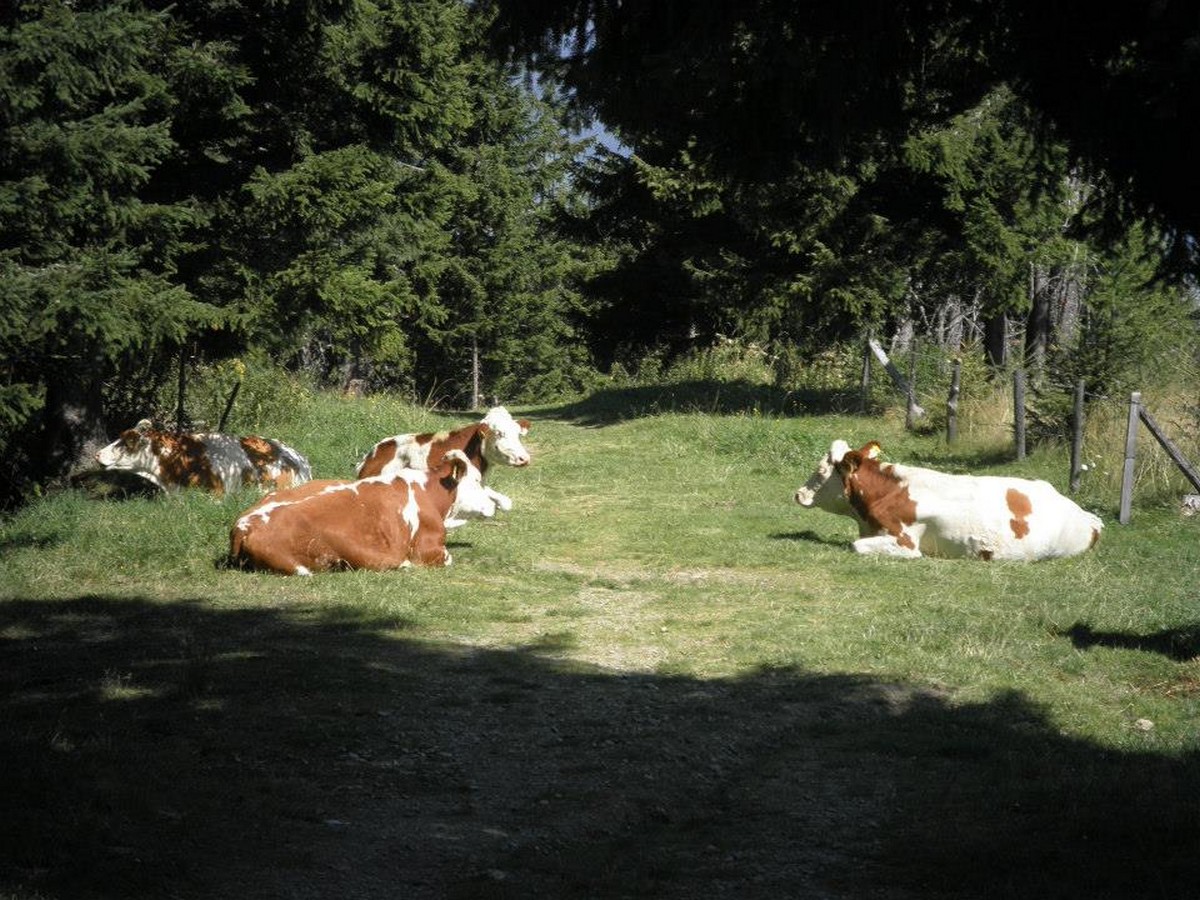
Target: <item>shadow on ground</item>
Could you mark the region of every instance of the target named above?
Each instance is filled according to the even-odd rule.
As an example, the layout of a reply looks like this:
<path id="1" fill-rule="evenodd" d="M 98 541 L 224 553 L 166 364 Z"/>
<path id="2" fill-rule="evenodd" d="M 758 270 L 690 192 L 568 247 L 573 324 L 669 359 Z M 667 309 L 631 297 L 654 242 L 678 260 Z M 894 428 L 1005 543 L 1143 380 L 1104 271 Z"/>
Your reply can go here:
<path id="1" fill-rule="evenodd" d="M 1098 646 L 1158 653 L 1179 662 L 1186 662 L 1200 657 L 1200 628 L 1178 629 L 1169 629 L 1146 634 L 1110 631 L 1097 631 L 1080 622 L 1064 633 L 1078 649 L 1089 649 Z"/>
<path id="2" fill-rule="evenodd" d="M 632 419 L 666 413 L 696 413 L 719 414 L 759 413 L 773 415 L 812 415 L 836 412 L 849 413 L 860 409 L 857 391 L 791 391 L 747 381 L 692 380 L 665 384 L 601 389 L 576 402 L 529 411 L 530 416 L 565 420 L 584 426 L 605 426 Z"/>
<path id="3" fill-rule="evenodd" d="M 721 682 L 581 669 L 535 648 L 502 652 L 435 646 L 377 632 L 361 621 L 294 611 L 221 611 L 205 606 L 83 596 L 68 602 L 9 601 L 0 606 L 0 678 L 4 681 L 0 759 L 6 779 L 0 807 L 0 894 L 7 898 L 677 898 L 1180 897 L 1193 895 L 1200 873 L 1200 759 L 1109 751 L 1064 737 L 1019 695 L 965 708 L 909 686 L 784 670 Z"/>

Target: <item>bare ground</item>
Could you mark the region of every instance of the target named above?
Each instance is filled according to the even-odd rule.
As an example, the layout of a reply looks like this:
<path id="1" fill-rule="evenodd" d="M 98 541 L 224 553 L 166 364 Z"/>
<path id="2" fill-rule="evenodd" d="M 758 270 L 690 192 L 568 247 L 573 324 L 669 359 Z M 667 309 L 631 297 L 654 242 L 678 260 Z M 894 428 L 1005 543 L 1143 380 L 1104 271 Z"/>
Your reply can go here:
<path id="1" fill-rule="evenodd" d="M 645 674 L 562 660 L 550 652 L 431 645 L 347 622 L 300 621 L 279 611 L 237 611 L 92 597 L 63 603 L 11 602 L 0 606 L 1 759 L 6 787 L 0 800 L 0 897 L 19 898 L 667 898 L 1186 897 L 1200 874 L 1200 816 L 1196 811 L 1198 760 L 1121 755 L 1063 737 L 1019 696 L 964 707 L 935 692 L 860 678 L 774 670 L 716 682 Z"/>

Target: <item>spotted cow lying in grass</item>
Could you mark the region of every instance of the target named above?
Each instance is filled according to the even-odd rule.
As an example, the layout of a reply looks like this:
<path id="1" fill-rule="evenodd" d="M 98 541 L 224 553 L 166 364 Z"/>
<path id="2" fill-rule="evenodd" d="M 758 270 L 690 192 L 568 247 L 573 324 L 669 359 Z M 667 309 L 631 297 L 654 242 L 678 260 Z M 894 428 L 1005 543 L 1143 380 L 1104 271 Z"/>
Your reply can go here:
<path id="1" fill-rule="evenodd" d="M 307 460 L 295 450 L 276 440 L 255 436 L 238 437 L 221 433 L 184 433 L 155 429 L 148 420 L 143 420 L 134 427 L 123 431 L 116 440 L 96 453 L 95 460 L 106 469 L 133 472 L 164 491 L 173 492 L 188 487 L 195 487 L 221 494 L 249 485 L 280 488 L 303 483 L 311 479 L 311 468 Z"/>
<path id="2" fill-rule="evenodd" d="M 529 431 L 530 423 L 527 419 L 514 419 L 504 407 L 498 406 L 489 410 L 481 421 L 452 431 L 394 435 L 378 442 L 360 463 L 357 472 L 357 478 L 387 475 L 406 469 L 426 470 L 438 466 L 450 450 L 460 450 L 478 470 L 485 483 L 490 464 L 505 465 L 521 468 L 529 465 L 531 457 L 521 440 Z M 488 488 L 483 486 L 501 510 L 508 511 L 513 503 L 506 495 Z M 452 509 L 447 526 L 452 527 L 463 524 L 462 518 Z"/>
<path id="3" fill-rule="evenodd" d="M 451 564 L 451 555 L 445 545 L 447 515 L 453 504 L 462 516 L 492 517 L 497 506 L 481 483 L 480 473 L 460 450 L 450 450 L 438 467 L 430 471 L 405 470 L 352 481 L 322 480 L 270 494 L 240 515 L 231 532 L 229 559 L 234 566 L 286 574 L 309 575 L 315 572 L 339 569 L 387 570 L 415 565 L 442 566 Z"/>
<path id="4" fill-rule="evenodd" d="M 910 558 L 926 556 L 1028 561 L 1077 555 L 1096 545 L 1103 526 L 1101 520 L 1058 492 L 1049 482 L 1010 477 L 947 474 L 926 468 L 879 462 L 880 445 L 873 441 L 854 451 L 845 441 L 836 440 L 805 485 L 795 492 L 795 500 L 801 505 L 851 517 L 858 523 L 860 537 L 852 543 L 856 552 Z"/>

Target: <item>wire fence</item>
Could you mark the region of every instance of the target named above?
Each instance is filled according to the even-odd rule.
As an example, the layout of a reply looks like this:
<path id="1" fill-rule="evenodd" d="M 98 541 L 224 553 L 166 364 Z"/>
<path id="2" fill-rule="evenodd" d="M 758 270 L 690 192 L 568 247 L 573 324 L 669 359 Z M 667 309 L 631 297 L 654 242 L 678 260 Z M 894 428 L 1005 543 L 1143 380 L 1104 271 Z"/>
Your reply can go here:
<path id="1" fill-rule="evenodd" d="M 1185 494 L 1179 502 L 1185 514 L 1200 509 L 1200 471 L 1191 460 L 1200 456 L 1200 379 L 1176 368 L 1173 390 L 1163 392 L 1165 426 L 1147 409 L 1141 390 L 1116 395 L 1088 391 L 1083 377 L 1066 386 L 1041 377 L 1033 388 L 1025 368 L 1016 367 L 1008 374 L 1011 390 L 1007 398 L 996 375 L 985 376 L 988 403 L 980 403 L 977 386 L 964 381 L 963 357 L 949 355 L 935 345 L 921 346 L 914 340 L 899 360 L 891 358 L 878 342 L 868 337 L 863 347 L 859 411 L 869 412 L 875 404 L 880 381 L 872 375 L 877 364 L 886 375 L 892 398 L 904 401 L 906 427 L 928 431 L 944 430 L 947 445 L 956 445 L 960 436 L 960 415 L 966 390 L 975 392 L 977 402 L 970 416 L 990 418 L 993 433 L 1009 432 L 1014 460 L 1025 459 L 1032 431 L 1038 440 L 1065 438 L 1070 448 L 1068 482 L 1072 493 L 1079 491 L 1083 475 L 1095 467 L 1084 447 L 1090 445 L 1094 456 L 1120 457 L 1120 523 L 1129 522 L 1138 479 L 1148 482 L 1148 493 L 1177 496 L 1189 488 L 1197 494 Z M 1137 455 L 1137 437 L 1143 427 L 1164 453 Z M 972 427 L 978 432 L 981 423 L 973 420 Z M 971 370 L 977 381 L 981 373 Z"/>

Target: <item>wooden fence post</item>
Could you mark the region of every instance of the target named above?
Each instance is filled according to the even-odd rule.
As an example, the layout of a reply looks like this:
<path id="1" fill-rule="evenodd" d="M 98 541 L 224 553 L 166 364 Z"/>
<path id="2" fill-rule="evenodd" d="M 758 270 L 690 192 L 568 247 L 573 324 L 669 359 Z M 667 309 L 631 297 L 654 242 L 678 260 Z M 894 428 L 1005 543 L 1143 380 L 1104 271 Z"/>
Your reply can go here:
<path id="1" fill-rule="evenodd" d="M 915 385 L 917 357 L 917 339 L 915 334 L 910 345 L 908 375 L 906 395 L 906 430 L 912 430 L 915 420 L 919 415 L 917 411 L 921 408 L 917 405 Z"/>
<path id="2" fill-rule="evenodd" d="M 865 415 L 868 411 L 869 407 L 870 382 L 871 370 L 871 359 L 872 353 L 870 345 L 870 337 L 864 345 L 860 385 L 860 412 Z"/>
<path id="3" fill-rule="evenodd" d="M 870 351 L 884 366 L 894 385 L 906 398 L 910 398 L 909 407 L 911 417 L 915 419 L 922 418 L 925 414 L 925 410 L 915 402 L 915 394 L 911 392 L 910 386 L 905 378 L 891 361 L 881 345 L 873 339 L 868 339 L 868 346 Z"/>
<path id="4" fill-rule="evenodd" d="M 1081 475 L 1081 453 L 1084 423 L 1085 379 L 1079 379 L 1076 385 L 1072 423 L 1072 437 L 1070 463 L 1070 491 L 1073 493 L 1079 491 Z"/>
<path id="5" fill-rule="evenodd" d="M 948 446 L 956 442 L 957 436 L 957 412 L 959 399 L 961 375 L 961 358 L 955 357 L 952 364 L 951 384 L 947 401 L 947 416 L 946 437 Z"/>
<path id="6" fill-rule="evenodd" d="M 1130 400 L 1122 478 L 1119 514 L 1119 524 L 1127 524 L 1130 520 L 1136 450 L 1136 442 L 1141 396 L 1140 392 L 1133 392 L 1130 396 Z"/>
<path id="7" fill-rule="evenodd" d="M 240 389 L 242 382 L 240 378 L 234 385 L 228 398 L 217 426 L 217 432 L 224 432 L 228 418 Z"/>
<path id="8" fill-rule="evenodd" d="M 1200 473 L 1191 464 L 1145 408 L 1139 404 L 1139 417 L 1164 450 L 1196 490 L 1200 492 Z"/>
<path id="9" fill-rule="evenodd" d="M 1026 455 L 1025 402 L 1025 374 L 1023 369 L 1015 369 L 1014 374 L 1014 435 L 1016 456 L 1016 460 L 1023 460 Z"/>

